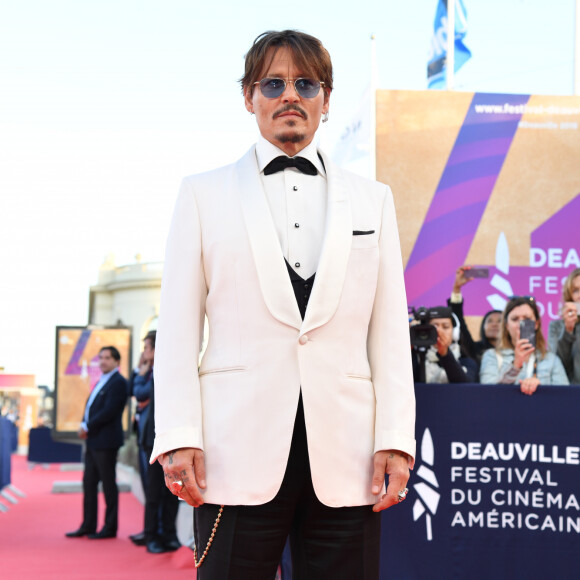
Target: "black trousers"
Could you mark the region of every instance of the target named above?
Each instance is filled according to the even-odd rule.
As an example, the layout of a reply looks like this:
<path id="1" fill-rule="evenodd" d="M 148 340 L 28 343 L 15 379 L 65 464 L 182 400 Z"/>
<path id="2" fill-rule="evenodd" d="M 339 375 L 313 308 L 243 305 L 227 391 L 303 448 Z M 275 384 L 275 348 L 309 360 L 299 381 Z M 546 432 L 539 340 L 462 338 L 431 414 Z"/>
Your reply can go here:
<path id="1" fill-rule="evenodd" d="M 98 485 L 101 480 L 106 504 L 105 519 L 103 529 L 116 533 L 118 526 L 118 488 L 116 482 L 116 465 L 118 449 L 92 449 L 87 447 L 85 451 L 85 462 L 83 478 L 83 490 L 84 494 L 83 505 L 83 523 L 81 527 L 91 532 L 96 532 L 98 516 Z"/>
<path id="2" fill-rule="evenodd" d="M 373 512 L 371 505 L 337 508 L 331 508 L 322 504 L 316 497 L 312 484 L 309 464 L 303 406 L 300 397 L 287 469 L 280 489 L 273 501 L 257 506 L 225 506 L 216 534 L 205 559 L 197 573 L 197 580 L 273 580 L 281 557 L 285 542 L 289 535 L 292 556 L 293 580 L 377 580 L 379 576 L 380 530 L 380 514 Z M 205 504 L 194 510 L 194 527 L 198 560 L 204 552 L 220 506 Z"/>
<path id="3" fill-rule="evenodd" d="M 157 461 L 147 466 L 148 485 L 147 489 L 144 516 L 144 531 L 147 542 L 155 539 L 159 534 L 160 528 L 162 532 L 162 538 L 169 540 L 177 539 L 176 530 L 176 521 L 179 505 L 179 499 L 166 487 L 163 469 Z M 147 456 L 151 456 L 152 448 L 144 448 Z"/>

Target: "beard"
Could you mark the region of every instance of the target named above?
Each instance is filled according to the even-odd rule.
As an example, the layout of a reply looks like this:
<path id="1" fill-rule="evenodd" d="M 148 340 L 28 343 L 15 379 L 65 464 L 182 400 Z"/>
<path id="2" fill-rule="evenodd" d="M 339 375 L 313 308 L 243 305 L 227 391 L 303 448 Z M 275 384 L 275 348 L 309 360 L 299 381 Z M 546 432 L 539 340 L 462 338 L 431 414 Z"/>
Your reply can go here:
<path id="1" fill-rule="evenodd" d="M 296 126 L 296 121 L 290 118 L 285 122 L 288 129 L 274 136 L 281 143 L 299 143 L 305 140 L 306 136 L 305 134 L 292 131 L 292 128 Z M 304 119 L 308 119 L 308 115 L 307 112 L 296 104 L 291 103 L 284 106 L 273 114 L 274 119 L 281 114 L 290 110 L 294 110 L 301 114 Z"/>
<path id="2" fill-rule="evenodd" d="M 299 143 L 305 140 L 306 136 L 302 133 L 291 133 L 290 132 L 286 133 L 276 134 L 275 137 L 276 140 L 281 143 Z"/>

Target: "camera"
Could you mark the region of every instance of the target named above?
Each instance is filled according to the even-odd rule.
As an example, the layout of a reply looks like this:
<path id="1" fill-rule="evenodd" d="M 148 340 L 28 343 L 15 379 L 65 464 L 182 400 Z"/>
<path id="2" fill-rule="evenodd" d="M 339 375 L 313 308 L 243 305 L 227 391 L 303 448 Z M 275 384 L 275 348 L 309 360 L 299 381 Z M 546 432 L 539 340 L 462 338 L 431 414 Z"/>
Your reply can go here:
<path id="1" fill-rule="evenodd" d="M 432 311 L 436 309 L 428 309 L 422 306 L 416 309 L 412 308 L 411 312 L 413 313 L 414 320 L 418 322 L 410 327 L 411 346 L 416 350 L 425 351 L 431 346 L 437 344 L 437 331 L 435 327 L 429 323 L 430 318 L 435 318 Z"/>

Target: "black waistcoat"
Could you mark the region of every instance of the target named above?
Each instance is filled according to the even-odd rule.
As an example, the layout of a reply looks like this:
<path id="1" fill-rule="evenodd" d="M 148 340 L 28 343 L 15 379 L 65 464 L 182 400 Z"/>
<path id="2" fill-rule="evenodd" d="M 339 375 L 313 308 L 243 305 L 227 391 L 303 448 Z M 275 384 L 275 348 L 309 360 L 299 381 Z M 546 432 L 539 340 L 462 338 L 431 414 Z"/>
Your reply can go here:
<path id="1" fill-rule="evenodd" d="M 286 259 L 286 264 L 292 285 L 299 309 L 302 319 L 304 319 L 306 309 L 310 296 L 314 282 L 315 274 L 314 274 L 306 280 L 299 276 L 290 265 Z"/>

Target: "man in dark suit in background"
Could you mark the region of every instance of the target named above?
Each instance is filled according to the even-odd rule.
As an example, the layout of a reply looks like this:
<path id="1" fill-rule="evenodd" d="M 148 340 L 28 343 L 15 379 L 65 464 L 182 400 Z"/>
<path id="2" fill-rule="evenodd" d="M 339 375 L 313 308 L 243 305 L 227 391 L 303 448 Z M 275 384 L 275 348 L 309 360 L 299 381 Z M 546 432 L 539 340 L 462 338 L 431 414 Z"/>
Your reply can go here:
<path id="1" fill-rule="evenodd" d="M 144 543 L 149 553 L 157 554 L 176 550 L 181 546 L 176 533 L 176 520 L 179 504 L 178 497 L 171 493 L 165 484 L 163 469 L 157 461 L 147 468 L 147 485 L 144 520 Z M 145 452 L 148 458 L 151 454 L 154 444 L 155 433 L 154 412 L 154 376 L 153 369 L 155 354 L 156 331 L 150 331 L 144 339 L 144 360 L 149 364 L 141 366 L 139 374 L 135 377 L 133 393 L 138 402 L 148 401 L 148 413 L 142 414 L 143 422 L 139 432 L 139 445 Z"/>
<path id="2" fill-rule="evenodd" d="M 99 364 L 102 375 L 89 396 L 79 431 L 79 438 L 86 440 L 85 461 L 83 481 L 83 520 L 81 525 L 76 531 L 66 533 L 66 537 L 78 537 L 87 536 L 92 539 L 116 538 L 118 523 L 118 490 L 116 482 L 116 464 L 118 451 L 124 441 L 122 422 L 122 416 L 128 395 L 127 380 L 119 373 L 120 353 L 114 346 L 106 346 L 99 351 Z M 105 522 L 102 529 L 96 533 L 98 514 L 98 485 L 101 480 L 106 504 Z"/>

